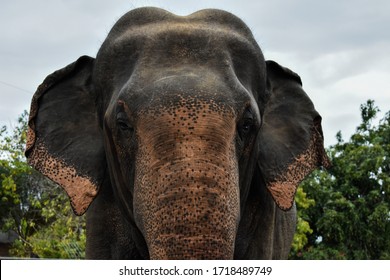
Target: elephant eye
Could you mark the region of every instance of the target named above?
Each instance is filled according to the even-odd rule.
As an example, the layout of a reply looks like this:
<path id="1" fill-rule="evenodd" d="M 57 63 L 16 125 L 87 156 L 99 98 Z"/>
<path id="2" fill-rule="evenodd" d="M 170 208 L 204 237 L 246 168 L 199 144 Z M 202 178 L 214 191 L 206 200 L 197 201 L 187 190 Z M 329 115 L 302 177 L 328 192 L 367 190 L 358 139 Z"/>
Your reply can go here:
<path id="1" fill-rule="evenodd" d="M 244 114 L 238 125 L 238 133 L 241 140 L 244 141 L 251 133 L 256 124 L 253 115 L 250 110 L 247 110 Z"/>
<path id="2" fill-rule="evenodd" d="M 242 131 L 246 133 L 250 131 L 253 125 L 253 119 L 245 119 L 243 123 L 241 128 L 242 130 Z"/>
<path id="3" fill-rule="evenodd" d="M 242 120 L 240 125 L 239 128 L 240 137 L 243 139 L 249 133 L 250 133 L 254 124 L 254 122 L 253 118 L 246 118 Z"/>
<path id="4" fill-rule="evenodd" d="M 119 128 L 120 129 L 124 131 L 132 131 L 133 129 L 131 125 L 129 123 L 127 116 L 124 112 L 121 112 L 117 114 L 117 116 L 116 121 Z"/>
<path id="5" fill-rule="evenodd" d="M 126 122 L 122 120 L 118 120 L 117 122 L 120 129 L 123 130 L 128 130 L 132 128 L 126 123 Z"/>

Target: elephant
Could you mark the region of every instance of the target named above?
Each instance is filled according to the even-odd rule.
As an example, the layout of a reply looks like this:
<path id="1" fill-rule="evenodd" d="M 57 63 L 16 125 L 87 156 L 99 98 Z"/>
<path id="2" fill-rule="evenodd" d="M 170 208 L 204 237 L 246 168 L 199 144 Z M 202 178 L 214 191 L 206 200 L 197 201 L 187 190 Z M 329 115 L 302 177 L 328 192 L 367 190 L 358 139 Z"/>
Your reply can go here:
<path id="1" fill-rule="evenodd" d="M 69 197 L 75 215 L 86 214 L 87 234 L 86 257 L 92 259 L 284 259 L 288 256 L 296 226 L 297 218 L 294 196 L 299 183 L 315 169 L 329 167 L 329 160 L 324 149 L 321 117 L 303 88 L 301 78 L 294 72 L 273 61 L 266 60 L 251 31 L 241 19 L 228 12 L 215 9 L 200 10 L 187 16 L 178 16 L 159 8 L 147 7 L 130 10 L 116 22 L 99 49 L 95 58 L 85 56 L 47 76 L 32 97 L 25 154 L 30 165 L 63 188 Z"/>

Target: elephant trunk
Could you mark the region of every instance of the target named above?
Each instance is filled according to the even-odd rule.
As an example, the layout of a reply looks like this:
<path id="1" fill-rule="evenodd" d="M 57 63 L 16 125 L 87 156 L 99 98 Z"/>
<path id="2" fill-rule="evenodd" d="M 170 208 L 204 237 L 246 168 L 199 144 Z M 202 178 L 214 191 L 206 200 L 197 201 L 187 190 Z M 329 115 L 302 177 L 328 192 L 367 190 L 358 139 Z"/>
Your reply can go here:
<path id="1" fill-rule="evenodd" d="M 232 259 L 238 219 L 239 207 L 239 194 L 235 172 L 229 173 L 212 165 L 200 162 L 196 163 L 190 162 L 164 167 L 157 172 L 159 180 L 151 183 L 148 179 L 155 176 L 146 176 L 136 191 L 136 200 L 140 205 L 135 205 L 138 215 L 137 220 L 142 222 L 139 225 L 144 233 L 148 246 L 151 259 Z"/>
<path id="2" fill-rule="evenodd" d="M 221 113 L 213 113 L 211 109 L 209 115 L 197 116 L 196 128 L 188 119 L 177 130 L 177 123 L 169 118 L 180 118 L 179 111 L 172 115 L 159 116 L 159 121 L 164 120 L 164 125 L 153 120 L 146 120 L 138 134 L 140 144 L 137 152 L 135 182 L 134 187 L 134 217 L 147 242 L 151 259 L 233 259 L 234 246 L 240 211 L 239 200 L 239 180 L 234 138 L 235 128 L 234 118 Z"/>

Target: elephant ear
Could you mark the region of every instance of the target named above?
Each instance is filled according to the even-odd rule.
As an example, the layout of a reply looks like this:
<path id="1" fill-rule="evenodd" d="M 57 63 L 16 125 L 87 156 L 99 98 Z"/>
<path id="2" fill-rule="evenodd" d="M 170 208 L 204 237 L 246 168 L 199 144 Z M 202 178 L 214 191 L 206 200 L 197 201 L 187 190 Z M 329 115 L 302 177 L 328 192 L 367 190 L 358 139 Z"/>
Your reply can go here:
<path id="1" fill-rule="evenodd" d="M 321 117 L 315 109 L 313 103 L 303 89 L 301 79 L 297 74 L 273 61 L 267 61 L 267 82 L 270 93 L 270 98 L 265 108 L 262 127 L 260 133 L 258 165 L 263 179 L 274 200 L 279 208 L 283 210 L 289 210 L 293 205 L 294 198 L 298 184 L 310 173 L 319 166 L 329 167 L 330 163 L 323 146 L 323 136 L 321 124 Z"/>
<path id="2" fill-rule="evenodd" d="M 70 199 L 75 214 L 82 215 L 96 196 L 103 177 L 105 165 L 105 158 L 101 130 L 98 125 L 98 121 L 94 97 L 91 90 L 91 75 L 94 62 L 93 58 L 83 56 L 73 63 L 49 75 L 38 88 L 32 99 L 30 114 L 28 125 L 27 142 L 25 154 L 28 159 L 28 163 L 44 175 L 63 187 Z"/>

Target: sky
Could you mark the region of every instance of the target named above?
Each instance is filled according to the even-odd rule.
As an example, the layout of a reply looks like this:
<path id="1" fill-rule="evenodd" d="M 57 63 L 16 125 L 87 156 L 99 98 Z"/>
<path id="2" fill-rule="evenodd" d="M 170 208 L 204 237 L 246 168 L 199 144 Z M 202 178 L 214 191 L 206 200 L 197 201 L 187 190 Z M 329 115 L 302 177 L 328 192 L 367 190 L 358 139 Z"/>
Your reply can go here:
<path id="1" fill-rule="evenodd" d="M 37 87 L 48 74 L 69 64 L 82 55 L 96 56 L 98 50 L 113 25 L 123 14 L 132 9 L 145 6 L 157 6 L 179 15 L 187 15 L 201 9 L 216 8 L 228 11 L 238 16 L 249 26 L 262 50 L 266 59 L 274 60 L 299 74 L 303 82 L 303 86 L 323 118 L 323 128 L 326 146 L 336 143 L 335 134 L 340 130 L 346 141 L 360 123 L 360 105 L 372 98 L 381 110 L 380 118 L 390 109 L 390 0 L 329 0 L 325 1 L 297 0 L 284 1 L 280 0 L 265 1 L 259 0 L 198 0 L 194 1 L 172 0 L 133 0 L 0 0 L 0 125 L 13 126 L 21 113 L 30 107 L 31 98 Z"/>

